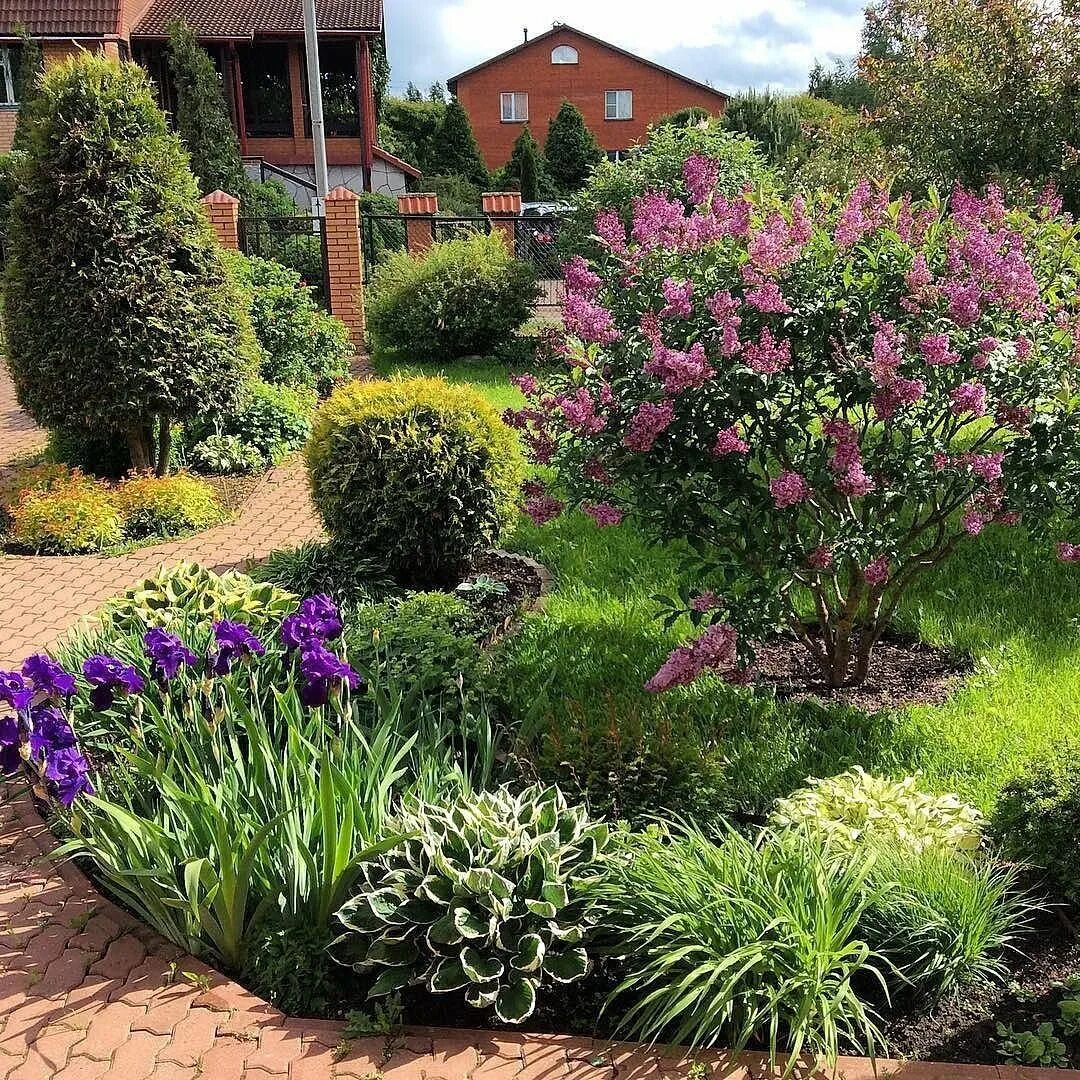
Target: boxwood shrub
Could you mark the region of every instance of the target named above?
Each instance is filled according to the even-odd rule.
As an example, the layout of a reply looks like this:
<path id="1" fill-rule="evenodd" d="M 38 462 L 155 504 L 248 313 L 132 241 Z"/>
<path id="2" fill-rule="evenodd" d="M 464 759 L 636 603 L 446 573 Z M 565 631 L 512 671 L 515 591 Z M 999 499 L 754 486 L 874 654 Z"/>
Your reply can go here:
<path id="1" fill-rule="evenodd" d="M 395 579 L 409 585 L 444 585 L 459 580 L 478 552 L 494 543 L 513 519 L 525 466 L 517 438 L 478 391 L 437 378 L 355 382 L 338 390 L 319 411 L 306 455 L 313 501 L 331 536 L 348 547 L 382 561 Z"/>
<path id="2" fill-rule="evenodd" d="M 539 297 L 533 268 L 514 259 L 499 235 L 477 234 L 436 244 L 420 258 L 403 253 L 390 254 L 377 270 L 367 296 L 368 328 L 375 348 L 420 360 L 451 360 L 488 354 L 505 345 L 530 317 Z"/>

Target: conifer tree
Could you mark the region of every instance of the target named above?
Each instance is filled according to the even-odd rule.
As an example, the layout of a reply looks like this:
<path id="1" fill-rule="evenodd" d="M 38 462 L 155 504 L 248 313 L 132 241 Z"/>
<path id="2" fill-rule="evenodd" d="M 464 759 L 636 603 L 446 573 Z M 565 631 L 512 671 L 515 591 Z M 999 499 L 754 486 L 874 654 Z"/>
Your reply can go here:
<path id="1" fill-rule="evenodd" d="M 550 124 L 544 150 L 549 176 L 561 192 L 569 194 L 581 189 L 593 167 L 603 159 L 604 155 L 594 135 L 587 126 L 580 110 L 569 101 L 564 101 L 555 117 Z"/>

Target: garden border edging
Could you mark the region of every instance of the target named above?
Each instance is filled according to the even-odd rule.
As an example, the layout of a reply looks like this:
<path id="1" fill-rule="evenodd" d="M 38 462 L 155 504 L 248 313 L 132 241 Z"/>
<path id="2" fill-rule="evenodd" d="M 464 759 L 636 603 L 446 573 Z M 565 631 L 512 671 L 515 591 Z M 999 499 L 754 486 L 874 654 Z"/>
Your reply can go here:
<path id="1" fill-rule="evenodd" d="M 0 1079 L 122 1076 L 124 1080 L 196 1080 L 302 1080 L 331 1077 L 390 1080 L 633 1080 L 682 1080 L 696 1061 L 707 1068 L 710 1080 L 755 1080 L 776 1075 L 763 1055 L 704 1051 L 686 1055 L 665 1048 L 558 1035 L 411 1027 L 398 1036 L 344 1040 L 344 1022 L 291 1019 L 231 980 L 187 955 L 98 893 L 77 866 L 49 858 L 58 844 L 28 795 L 0 784 Z M 901 1077 L 920 1080 L 1080 1080 L 1080 1071 L 947 1064 L 842 1058 L 836 1075 L 849 1080 Z M 808 1067 L 795 1070 L 796 1078 L 831 1075 Z"/>

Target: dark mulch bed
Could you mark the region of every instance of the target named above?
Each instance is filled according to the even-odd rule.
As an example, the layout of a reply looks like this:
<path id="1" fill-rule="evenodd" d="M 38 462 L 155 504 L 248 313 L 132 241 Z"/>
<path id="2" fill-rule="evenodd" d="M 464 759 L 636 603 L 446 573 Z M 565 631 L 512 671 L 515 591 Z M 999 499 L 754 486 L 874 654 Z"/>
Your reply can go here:
<path id="1" fill-rule="evenodd" d="M 883 637 L 876 647 L 867 680 L 862 686 L 833 689 L 824 685 L 819 672 L 803 646 L 792 635 L 776 639 L 758 648 L 755 685 L 771 690 L 784 699 L 799 701 L 811 698 L 830 703 L 839 703 L 872 713 L 914 705 L 940 704 L 946 701 L 972 669 L 970 659 L 894 632 Z"/>
<path id="2" fill-rule="evenodd" d="M 923 1060 L 983 1064 L 1000 1064 L 996 1026 L 999 1022 L 1018 1031 L 1034 1031 L 1040 1023 L 1059 1019 L 1057 1002 L 1068 993 L 1055 985 L 1080 971 L 1080 945 L 1073 930 L 1060 915 L 1050 912 L 1035 926 L 1033 934 L 1020 943 L 1024 955 L 1014 956 L 1010 964 L 1011 976 L 1005 984 L 977 990 L 965 989 L 958 996 L 927 1012 L 910 1012 L 895 1018 L 884 1028 L 891 1055 Z M 1058 1027 L 1056 1034 L 1067 1044 L 1072 1068 L 1080 1068 L 1080 1038 L 1066 1038 Z"/>
<path id="3" fill-rule="evenodd" d="M 506 634 L 522 613 L 536 605 L 547 586 L 546 572 L 538 563 L 526 557 L 492 549 L 478 558 L 463 584 L 471 585 L 481 579 L 489 579 L 504 586 L 506 591 L 497 593 L 481 590 L 460 593 L 477 612 L 488 629 L 487 644 L 493 643 Z"/>

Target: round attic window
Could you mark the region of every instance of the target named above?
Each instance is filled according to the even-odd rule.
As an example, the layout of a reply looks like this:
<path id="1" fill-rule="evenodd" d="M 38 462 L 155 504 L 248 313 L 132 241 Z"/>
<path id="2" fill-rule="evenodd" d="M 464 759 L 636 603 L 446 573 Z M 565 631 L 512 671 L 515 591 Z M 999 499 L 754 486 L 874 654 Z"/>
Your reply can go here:
<path id="1" fill-rule="evenodd" d="M 560 45 L 553 50 L 551 56 L 552 64 L 558 65 L 565 64 L 578 64 L 578 51 L 574 47 L 567 45 Z"/>

